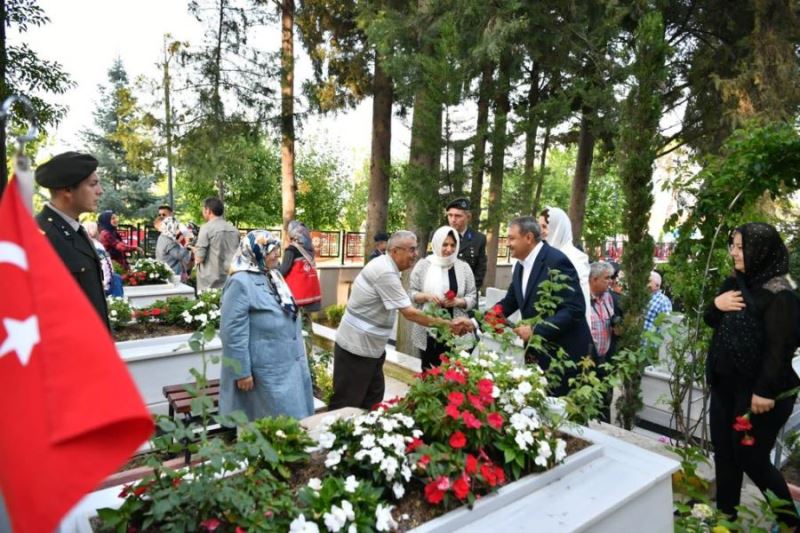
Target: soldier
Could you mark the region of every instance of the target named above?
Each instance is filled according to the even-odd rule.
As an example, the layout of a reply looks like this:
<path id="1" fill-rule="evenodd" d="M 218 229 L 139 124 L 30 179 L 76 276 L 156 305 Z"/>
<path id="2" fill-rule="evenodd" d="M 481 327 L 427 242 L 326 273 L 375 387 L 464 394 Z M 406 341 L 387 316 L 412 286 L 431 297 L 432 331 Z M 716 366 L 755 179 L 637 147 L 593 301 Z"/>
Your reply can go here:
<path id="1" fill-rule="evenodd" d="M 109 327 L 101 264 L 93 244 L 78 220 L 80 214 L 95 211 L 103 191 L 96 170 L 99 162 L 93 156 L 76 152 L 66 152 L 56 156 L 36 169 L 35 176 L 37 183 L 50 191 L 50 200 L 36 217 L 38 225 L 97 312 L 104 324 Z"/>
<path id="2" fill-rule="evenodd" d="M 471 268 L 475 278 L 476 286 L 480 292 L 487 269 L 486 236 L 482 233 L 468 226 L 471 218 L 470 203 L 467 198 L 460 198 L 448 203 L 446 210 L 448 224 L 460 233 L 460 244 L 458 258 L 466 262 Z"/>

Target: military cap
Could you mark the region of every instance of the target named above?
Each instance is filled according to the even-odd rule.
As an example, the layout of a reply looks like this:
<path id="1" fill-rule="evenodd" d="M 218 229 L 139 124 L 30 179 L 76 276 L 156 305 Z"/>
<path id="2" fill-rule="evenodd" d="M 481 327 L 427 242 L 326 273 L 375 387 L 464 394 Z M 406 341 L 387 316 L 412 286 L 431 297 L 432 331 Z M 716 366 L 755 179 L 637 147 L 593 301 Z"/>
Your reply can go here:
<path id="1" fill-rule="evenodd" d="M 384 232 L 379 232 L 374 235 L 374 240 L 376 243 L 379 242 L 385 242 L 389 240 L 389 234 Z"/>
<path id="2" fill-rule="evenodd" d="M 37 168 L 35 172 L 36 182 L 41 186 L 50 189 L 59 189 L 74 186 L 91 175 L 98 166 L 98 160 L 91 155 L 72 151 L 59 154 Z"/>
<path id="3" fill-rule="evenodd" d="M 470 203 L 469 199 L 465 198 L 459 198 L 452 201 L 447 205 L 446 210 L 453 208 L 467 211 L 470 210 Z"/>

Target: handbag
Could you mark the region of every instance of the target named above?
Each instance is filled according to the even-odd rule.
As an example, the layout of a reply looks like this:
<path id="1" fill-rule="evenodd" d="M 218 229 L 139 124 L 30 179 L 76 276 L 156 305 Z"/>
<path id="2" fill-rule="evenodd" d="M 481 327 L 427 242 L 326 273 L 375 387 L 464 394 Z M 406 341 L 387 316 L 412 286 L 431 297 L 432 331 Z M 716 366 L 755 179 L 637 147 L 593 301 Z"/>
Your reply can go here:
<path id="1" fill-rule="evenodd" d="M 301 256 L 295 259 L 290 270 L 284 278 L 291 291 L 298 306 L 307 306 L 321 301 L 321 289 L 317 272 L 314 264 L 305 250 L 298 246 L 291 244 L 300 252 Z"/>

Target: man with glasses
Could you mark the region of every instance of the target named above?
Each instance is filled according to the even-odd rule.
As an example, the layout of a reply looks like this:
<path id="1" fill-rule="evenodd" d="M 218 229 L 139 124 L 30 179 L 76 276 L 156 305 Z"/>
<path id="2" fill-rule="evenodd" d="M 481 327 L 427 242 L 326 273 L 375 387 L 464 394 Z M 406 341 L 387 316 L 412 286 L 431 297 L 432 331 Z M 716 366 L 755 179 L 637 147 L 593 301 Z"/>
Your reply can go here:
<path id="1" fill-rule="evenodd" d="M 350 406 L 368 409 L 383 400 L 385 385 L 383 370 L 386 346 L 394 327 L 398 311 L 408 320 L 426 327 L 437 325 L 447 325 L 457 335 L 473 330 L 470 320 L 465 317 L 448 320 L 428 316 L 414 307 L 401 282 L 401 272 L 411 268 L 417 257 L 417 240 L 414 233 L 407 231 L 398 231 L 389 238 L 386 254 L 372 260 L 364 267 L 354 281 L 344 316 L 337 332 L 334 353 L 334 389 L 328 410 Z"/>

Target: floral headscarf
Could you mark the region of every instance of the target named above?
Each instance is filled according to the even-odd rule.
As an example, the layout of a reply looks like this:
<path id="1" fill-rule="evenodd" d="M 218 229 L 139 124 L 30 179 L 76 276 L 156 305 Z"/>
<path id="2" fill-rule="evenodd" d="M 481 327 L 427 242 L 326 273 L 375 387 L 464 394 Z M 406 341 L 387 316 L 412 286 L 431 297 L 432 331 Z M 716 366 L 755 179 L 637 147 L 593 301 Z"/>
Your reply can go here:
<path id="1" fill-rule="evenodd" d="M 178 235 L 179 231 L 179 225 L 177 221 L 174 217 L 164 217 L 161 222 L 160 232 L 166 236 L 173 239 Z"/>
<path id="2" fill-rule="evenodd" d="M 772 225 L 764 223 L 748 223 L 735 229 L 733 233 L 740 233 L 742 237 L 745 271 L 744 273 L 737 272 L 737 277 L 742 277 L 747 287 L 752 288 L 760 287 L 774 278 L 785 276 L 789 271 L 789 253 L 778 232 Z"/>
<path id="3" fill-rule="evenodd" d="M 297 307 L 290 290 L 278 269 L 270 269 L 266 263 L 266 257 L 274 250 L 280 247 L 280 241 L 274 238 L 271 233 L 265 230 L 256 229 L 250 232 L 241 239 L 239 247 L 232 261 L 231 268 L 231 273 L 244 271 L 265 274 L 271 291 L 278 301 L 285 313 L 295 318 L 297 314 Z"/>
<path id="4" fill-rule="evenodd" d="M 305 224 L 297 220 L 291 220 L 288 225 L 288 233 L 291 240 L 304 248 L 305 251 L 313 258 L 315 252 L 311 236 L 309 231 Z"/>

